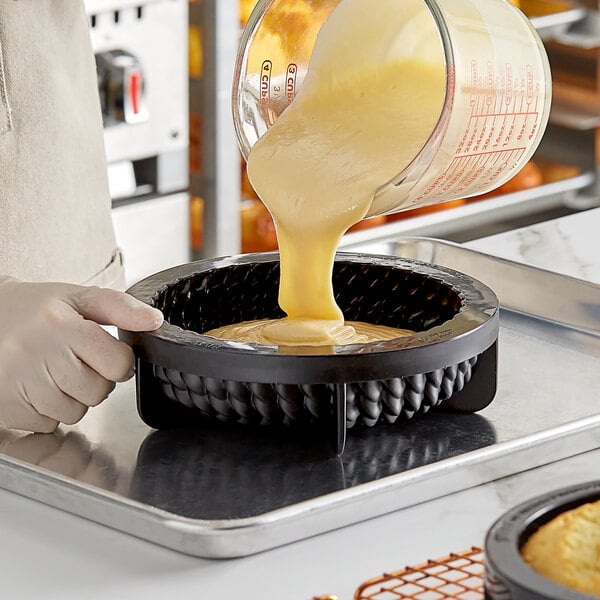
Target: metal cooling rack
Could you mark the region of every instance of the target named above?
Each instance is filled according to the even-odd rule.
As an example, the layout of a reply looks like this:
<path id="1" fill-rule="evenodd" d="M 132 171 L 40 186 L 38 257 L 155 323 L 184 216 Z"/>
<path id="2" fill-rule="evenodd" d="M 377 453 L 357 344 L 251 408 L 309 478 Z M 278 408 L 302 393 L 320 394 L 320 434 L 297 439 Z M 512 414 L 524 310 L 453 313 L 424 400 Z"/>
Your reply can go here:
<path id="1" fill-rule="evenodd" d="M 392 573 L 388 573 L 363 583 L 355 593 L 354 600 L 484 600 L 484 584 L 483 577 L 484 565 L 483 548 L 474 546 L 470 550 L 452 554 L 437 560 L 430 560 L 423 564 Z M 335 596 L 322 596 L 313 600 L 334 600 Z"/>

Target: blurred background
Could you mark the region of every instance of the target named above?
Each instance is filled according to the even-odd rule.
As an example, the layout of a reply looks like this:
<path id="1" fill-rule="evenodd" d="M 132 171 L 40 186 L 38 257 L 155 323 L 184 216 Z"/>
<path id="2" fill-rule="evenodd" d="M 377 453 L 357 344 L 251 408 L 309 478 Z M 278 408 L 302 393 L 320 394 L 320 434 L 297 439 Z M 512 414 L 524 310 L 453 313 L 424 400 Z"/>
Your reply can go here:
<path id="1" fill-rule="evenodd" d="M 194 259 L 276 249 L 277 245 L 272 219 L 251 188 L 235 137 L 231 114 L 231 85 L 240 34 L 257 0 L 85 0 L 98 70 L 115 229 L 120 246 L 125 250 L 128 285 L 156 271 Z M 543 38 L 553 73 L 553 104 L 549 126 L 538 152 L 519 174 L 493 193 L 363 221 L 345 236 L 342 247 L 393 235 L 424 235 L 462 242 L 599 206 L 600 122 L 600 0 L 514 0 Z M 316 0 L 297 0 L 290 4 L 288 19 L 297 27 L 305 27 L 311 22 Z M 269 42 L 268 53 L 280 52 L 287 41 L 275 31 Z"/>

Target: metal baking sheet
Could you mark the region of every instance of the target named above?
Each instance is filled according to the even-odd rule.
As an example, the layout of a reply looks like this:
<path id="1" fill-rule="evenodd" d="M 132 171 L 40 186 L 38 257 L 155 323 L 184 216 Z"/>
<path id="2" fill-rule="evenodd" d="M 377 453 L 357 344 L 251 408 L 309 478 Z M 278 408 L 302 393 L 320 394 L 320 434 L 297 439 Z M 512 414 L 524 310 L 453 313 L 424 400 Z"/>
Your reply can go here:
<path id="1" fill-rule="evenodd" d="M 110 398 L 75 427 L 62 427 L 53 435 L 30 434 L 0 431 L 0 486 L 12 491 L 181 552 L 204 557 L 222 558 L 248 555 L 311 536 L 596 448 L 600 446 L 600 379 L 597 375 L 600 355 L 599 286 L 499 259 L 452 244 L 424 238 L 382 242 L 364 251 L 412 256 L 456 268 L 492 282 L 504 308 L 501 317 L 498 397 L 489 407 L 477 415 L 459 415 L 440 412 L 394 426 L 350 430 L 347 450 L 342 457 L 331 456 L 326 440 L 307 440 L 285 433 L 221 427 L 154 432 L 142 423 L 135 412 L 134 383 L 121 384 Z M 568 293 L 573 310 L 550 300 Z"/>

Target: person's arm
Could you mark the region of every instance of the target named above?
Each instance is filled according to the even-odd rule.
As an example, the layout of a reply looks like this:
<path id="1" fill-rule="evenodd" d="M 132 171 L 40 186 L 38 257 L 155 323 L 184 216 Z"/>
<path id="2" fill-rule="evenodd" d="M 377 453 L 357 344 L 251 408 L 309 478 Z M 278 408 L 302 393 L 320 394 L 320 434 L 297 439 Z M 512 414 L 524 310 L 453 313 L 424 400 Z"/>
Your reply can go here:
<path id="1" fill-rule="evenodd" d="M 0 426 L 38 432 L 53 432 L 60 422 L 72 424 L 80 420 L 89 408 L 98 404 L 113 390 L 116 382 L 125 381 L 133 375 L 134 355 L 130 347 L 109 334 L 100 325 L 112 325 L 132 331 L 155 330 L 163 323 L 162 313 L 124 293 L 109 289 L 58 283 L 28 283 L 9 278 L 0 278 Z"/>

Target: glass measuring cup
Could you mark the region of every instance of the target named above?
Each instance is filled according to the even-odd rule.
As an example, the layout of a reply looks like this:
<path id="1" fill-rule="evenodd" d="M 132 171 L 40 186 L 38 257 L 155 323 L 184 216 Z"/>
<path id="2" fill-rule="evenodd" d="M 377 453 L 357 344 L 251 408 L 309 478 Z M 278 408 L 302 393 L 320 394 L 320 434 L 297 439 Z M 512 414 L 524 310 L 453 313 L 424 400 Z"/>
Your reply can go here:
<path id="1" fill-rule="evenodd" d="M 548 60 L 542 43 L 527 17 L 506 0 L 418 0 L 419 8 L 433 22 L 437 36 L 431 43 L 437 44 L 443 56 L 446 72 L 446 94 L 440 116 L 428 140 L 408 165 L 399 165 L 398 174 L 389 181 L 382 181 L 366 216 L 374 216 L 485 193 L 505 183 L 529 160 L 539 143 L 546 127 L 550 110 L 551 78 Z M 259 0 L 242 35 L 236 68 L 232 97 L 234 122 L 242 154 L 247 158 L 252 146 L 274 123 L 293 100 L 305 79 L 319 30 L 335 8 L 345 0 Z M 424 45 L 415 52 L 428 51 Z"/>

